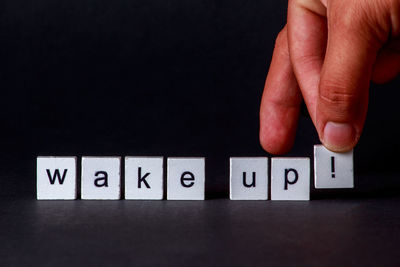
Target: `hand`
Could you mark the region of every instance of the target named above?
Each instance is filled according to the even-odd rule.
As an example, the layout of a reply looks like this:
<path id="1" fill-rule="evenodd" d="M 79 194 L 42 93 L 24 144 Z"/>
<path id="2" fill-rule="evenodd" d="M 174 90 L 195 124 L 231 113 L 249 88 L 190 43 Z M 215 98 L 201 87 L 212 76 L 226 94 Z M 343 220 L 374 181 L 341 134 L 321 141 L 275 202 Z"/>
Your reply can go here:
<path id="1" fill-rule="evenodd" d="M 286 152 L 293 146 L 300 106 L 303 98 L 323 146 L 333 151 L 342 152 L 352 149 L 358 141 L 362 131 L 367 113 L 369 84 L 371 80 L 378 83 L 386 82 L 397 76 L 400 70 L 400 0 L 289 0 L 287 24 L 277 37 L 271 64 L 265 85 L 260 111 L 260 141 L 264 149 L 273 154 L 281 154 Z"/>

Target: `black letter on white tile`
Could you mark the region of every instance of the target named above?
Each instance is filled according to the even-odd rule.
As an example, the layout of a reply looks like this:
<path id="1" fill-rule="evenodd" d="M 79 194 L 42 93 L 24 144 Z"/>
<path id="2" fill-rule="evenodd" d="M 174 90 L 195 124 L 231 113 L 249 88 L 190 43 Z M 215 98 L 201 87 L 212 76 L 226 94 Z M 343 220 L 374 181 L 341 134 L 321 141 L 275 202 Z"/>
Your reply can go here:
<path id="1" fill-rule="evenodd" d="M 181 182 L 182 186 L 186 187 L 189 188 L 187 187 L 192 187 L 194 184 L 194 182 L 191 182 L 187 184 L 187 183 L 184 182 L 187 181 L 194 181 L 195 179 L 194 175 L 192 174 L 194 173 L 188 172 L 184 172 L 183 174 L 182 172 L 181 178 Z"/>
<path id="2" fill-rule="evenodd" d="M 102 186 L 108 187 L 108 176 L 107 172 L 103 171 L 99 171 L 95 173 L 96 178 L 100 174 L 104 176 L 96 179 L 95 179 L 94 183 L 96 187 L 104 187 Z M 99 183 L 99 181 L 102 181 L 102 183 Z"/>
<path id="3" fill-rule="evenodd" d="M 255 187 L 256 185 L 256 172 L 252 172 L 252 182 L 251 184 L 247 184 L 246 179 L 246 172 L 243 172 L 243 184 L 244 186 L 249 188 L 251 187 Z"/>
<path id="4" fill-rule="evenodd" d="M 49 178 L 50 183 L 53 185 L 55 183 L 56 177 L 59 183 L 59 184 L 63 184 L 64 181 L 66 176 L 67 170 L 68 169 L 64 169 L 64 171 L 62 177 L 60 177 L 60 174 L 59 169 L 57 169 L 54 171 L 54 175 L 51 175 L 51 173 L 49 169 L 46 169 L 47 174 Z"/>
<path id="5" fill-rule="evenodd" d="M 142 178 L 141 171 L 141 167 L 139 167 L 138 170 L 138 188 L 141 188 L 141 183 L 143 182 L 147 188 L 151 188 L 150 187 L 146 180 L 145 180 L 148 175 L 150 175 L 150 173 L 146 173 Z"/>
<path id="6" fill-rule="evenodd" d="M 289 168 L 291 169 L 285 169 L 285 183 L 284 190 L 287 190 L 288 188 L 289 183 L 291 185 L 295 184 L 298 180 L 298 173 L 295 169 Z M 294 179 L 291 181 L 289 181 L 289 177 L 288 177 L 290 172 L 293 172 L 294 176 Z"/>

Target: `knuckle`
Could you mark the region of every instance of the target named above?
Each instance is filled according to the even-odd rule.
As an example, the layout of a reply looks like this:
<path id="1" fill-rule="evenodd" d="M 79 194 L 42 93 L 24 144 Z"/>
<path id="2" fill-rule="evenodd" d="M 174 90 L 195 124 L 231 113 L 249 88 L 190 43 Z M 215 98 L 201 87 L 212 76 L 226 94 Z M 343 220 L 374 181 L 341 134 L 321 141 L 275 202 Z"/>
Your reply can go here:
<path id="1" fill-rule="evenodd" d="M 373 1 L 367 0 L 359 0 L 355 1 L 333 1 L 332 8 L 329 10 L 328 19 L 329 28 L 339 29 L 344 34 L 354 35 L 363 38 L 367 41 L 371 42 L 372 41 L 381 43 L 387 39 L 390 27 L 387 22 L 388 12 L 387 4 L 388 0 L 377 0 Z"/>
<path id="2" fill-rule="evenodd" d="M 349 1 L 349 3 L 345 3 L 348 1 L 334 1 L 333 7 L 330 10 L 328 17 L 328 27 L 332 29 L 337 29 L 342 32 L 346 32 L 352 34 L 357 34 L 366 26 L 365 22 L 364 9 L 362 6 L 361 1 L 358 1 L 355 5 L 354 1 Z"/>
<path id="3" fill-rule="evenodd" d="M 343 86 L 336 84 L 331 84 L 333 83 L 328 84 L 324 83 L 326 84 L 321 85 L 320 92 L 320 99 L 325 108 L 327 108 L 332 111 L 336 114 L 341 117 L 353 113 L 356 108 L 357 104 L 359 100 L 358 94 L 354 93 L 349 93 L 347 89 Z"/>
<path id="4" fill-rule="evenodd" d="M 280 31 L 276 38 L 275 43 L 275 50 L 284 55 L 287 56 L 289 55 L 289 51 L 287 39 L 287 32 L 284 28 L 284 30 Z"/>
<path id="5" fill-rule="evenodd" d="M 278 34 L 276 38 L 275 45 L 276 46 L 280 46 L 286 44 L 287 40 L 287 31 L 283 30 L 281 30 Z"/>

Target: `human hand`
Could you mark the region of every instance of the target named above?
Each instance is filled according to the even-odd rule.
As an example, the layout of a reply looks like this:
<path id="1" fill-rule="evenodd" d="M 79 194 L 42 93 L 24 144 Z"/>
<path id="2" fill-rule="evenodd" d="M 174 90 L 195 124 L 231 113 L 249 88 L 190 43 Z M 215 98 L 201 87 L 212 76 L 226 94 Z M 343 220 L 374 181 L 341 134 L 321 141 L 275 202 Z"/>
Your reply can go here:
<path id="1" fill-rule="evenodd" d="M 301 101 L 304 100 L 323 145 L 332 151 L 343 152 L 351 149 L 357 144 L 363 128 L 367 112 L 369 84 L 371 80 L 378 83 L 384 83 L 397 76 L 400 71 L 400 0 L 289 0 L 288 9 L 287 24 L 277 37 L 275 47 L 262 98 L 260 113 L 260 141 L 264 149 L 273 154 L 281 154 L 290 150 L 294 141 Z"/>

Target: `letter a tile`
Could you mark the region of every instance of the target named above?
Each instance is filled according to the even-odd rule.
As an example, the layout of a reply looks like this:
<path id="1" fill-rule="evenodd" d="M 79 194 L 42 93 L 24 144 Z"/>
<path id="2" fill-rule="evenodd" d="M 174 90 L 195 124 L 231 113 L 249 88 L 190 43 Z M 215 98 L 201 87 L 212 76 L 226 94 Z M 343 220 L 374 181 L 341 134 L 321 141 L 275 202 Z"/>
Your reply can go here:
<path id="1" fill-rule="evenodd" d="M 76 157 L 37 157 L 37 200 L 72 200 L 77 198 L 76 173 Z"/>
<path id="2" fill-rule="evenodd" d="M 104 200 L 108 199 L 111 200 L 120 199 L 121 190 L 120 185 L 120 157 L 82 157 L 82 162 L 81 191 L 82 199 L 91 199 Z"/>
<path id="3" fill-rule="evenodd" d="M 268 157 L 250 157 L 246 158 L 236 157 L 232 157 L 230 160 L 230 200 L 268 200 Z"/>
<path id="4" fill-rule="evenodd" d="M 271 200 L 310 200 L 310 158 L 272 158 L 271 165 Z"/>
<path id="5" fill-rule="evenodd" d="M 167 200 L 204 200 L 205 178 L 205 158 L 168 158 L 167 163 Z"/>

